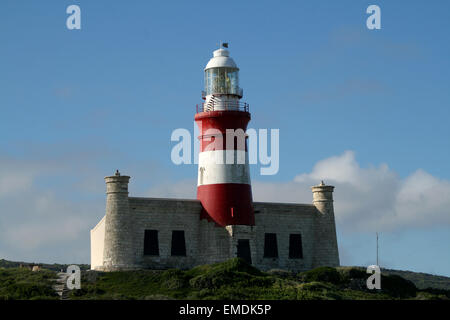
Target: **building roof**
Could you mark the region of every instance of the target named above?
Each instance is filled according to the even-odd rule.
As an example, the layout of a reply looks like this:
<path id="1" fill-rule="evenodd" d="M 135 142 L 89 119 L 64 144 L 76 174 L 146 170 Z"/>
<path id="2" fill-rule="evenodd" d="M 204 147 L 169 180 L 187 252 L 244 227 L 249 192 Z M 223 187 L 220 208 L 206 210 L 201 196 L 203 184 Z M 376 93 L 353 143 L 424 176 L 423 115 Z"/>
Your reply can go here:
<path id="1" fill-rule="evenodd" d="M 210 59 L 204 70 L 206 71 L 208 69 L 213 68 L 224 67 L 231 68 L 239 70 L 239 69 L 234 61 L 229 55 L 229 51 L 223 48 L 222 48 L 215 50 L 213 53 L 213 58 Z"/>

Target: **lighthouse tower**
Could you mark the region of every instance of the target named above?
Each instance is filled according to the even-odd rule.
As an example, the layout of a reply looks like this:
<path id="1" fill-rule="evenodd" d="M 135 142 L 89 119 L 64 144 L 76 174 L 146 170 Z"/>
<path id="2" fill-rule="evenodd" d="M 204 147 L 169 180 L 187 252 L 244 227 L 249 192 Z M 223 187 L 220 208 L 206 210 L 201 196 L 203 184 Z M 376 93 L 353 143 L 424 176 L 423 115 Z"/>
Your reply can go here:
<path id="1" fill-rule="evenodd" d="M 246 128 L 250 118 L 249 108 L 247 104 L 240 101 L 243 95 L 243 91 L 239 86 L 239 69 L 229 54 L 228 46 L 225 42 L 219 49 L 213 52 L 213 56 L 205 67 L 205 89 L 202 96 L 205 102 L 197 106 L 195 120 L 199 128 L 200 151 L 199 156 L 197 197 L 201 202 L 203 207 L 202 217 L 214 222 L 221 226 L 238 225 L 247 225 L 251 226 L 255 224 L 248 161 Z"/>

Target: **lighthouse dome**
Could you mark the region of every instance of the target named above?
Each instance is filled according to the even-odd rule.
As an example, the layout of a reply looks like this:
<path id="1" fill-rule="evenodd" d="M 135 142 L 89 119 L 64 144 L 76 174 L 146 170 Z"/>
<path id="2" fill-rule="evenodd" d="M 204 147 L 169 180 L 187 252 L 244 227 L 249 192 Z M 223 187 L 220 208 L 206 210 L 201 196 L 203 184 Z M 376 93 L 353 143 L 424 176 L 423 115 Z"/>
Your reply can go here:
<path id="1" fill-rule="evenodd" d="M 233 59 L 229 56 L 229 51 L 223 48 L 222 48 L 215 50 L 213 53 L 213 58 L 211 58 L 205 68 L 205 72 L 207 69 L 216 68 L 222 68 L 220 67 L 230 68 L 234 69 L 239 70 L 236 64 Z"/>

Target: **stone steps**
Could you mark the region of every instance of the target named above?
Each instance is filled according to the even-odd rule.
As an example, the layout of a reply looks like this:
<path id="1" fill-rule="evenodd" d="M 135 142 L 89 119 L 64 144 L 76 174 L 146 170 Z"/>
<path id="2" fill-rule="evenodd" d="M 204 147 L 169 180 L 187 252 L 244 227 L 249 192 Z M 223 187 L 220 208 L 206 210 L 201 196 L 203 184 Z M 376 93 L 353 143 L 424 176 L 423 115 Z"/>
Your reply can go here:
<path id="1" fill-rule="evenodd" d="M 69 276 L 68 274 L 63 272 L 59 272 L 57 275 L 56 283 L 53 287 L 53 288 L 60 297 L 61 300 L 69 300 L 68 295 L 70 291 L 67 287 L 67 279 Z"/>

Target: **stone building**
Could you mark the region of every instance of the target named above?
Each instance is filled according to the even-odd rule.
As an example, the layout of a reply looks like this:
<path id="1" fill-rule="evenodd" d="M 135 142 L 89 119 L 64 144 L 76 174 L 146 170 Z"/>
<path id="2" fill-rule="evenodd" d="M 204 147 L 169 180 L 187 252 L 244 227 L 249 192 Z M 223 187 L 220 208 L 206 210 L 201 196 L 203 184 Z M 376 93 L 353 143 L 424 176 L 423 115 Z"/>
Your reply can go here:
<path id="1" fill-rule="evenodd" d="M 307 270 L 319 266 L 339 266 L 339 259 L 333 203 L 333 187 L 323 183 L 312 187 L 312 204 L 254 202 L 252 198 L 248 163 L 247 142 L 229 147 L 225 139 L 211 139 L 210 128 L 219 131 L 219 135 L 229 129 L 245 131 L 250 117 L 248 105 L 240 102 L 243 92 L 238 83 L 238 70 L 224 43 L 223 48 L 214 51 L 214 55 L 205 68 L 205 90 L 202 96 L 205 101 L 197 111 L 195 119 L 200 128 L 201 146 L 198 171 L 197 200 L 130 197 L 128 193 L 129 176 L 123 176 L 117 171 L 115 175 L 106 177 L 106 214 L 91 231 L 91 269 L 108 271 L 149 268 L 153 269 L 176 268 L 190 268 L 197 265 L 219 262 L 235 257 L 240 257 L 262 270 L 278 268 L 299 271 Z M 246 160 L 243 162 L 214 162 L 219 158 L 226 159 L 231 152 Z"/>

